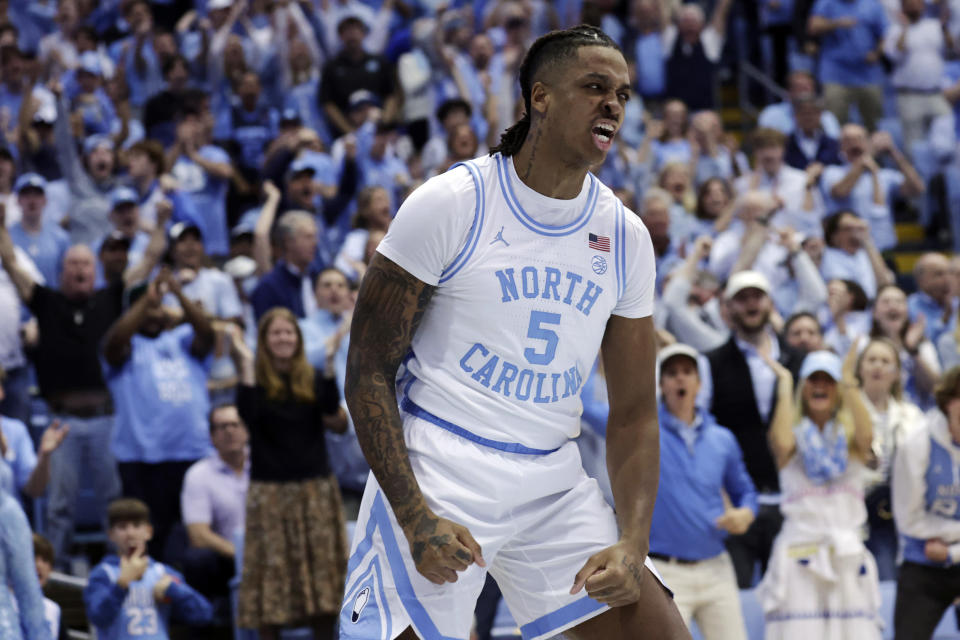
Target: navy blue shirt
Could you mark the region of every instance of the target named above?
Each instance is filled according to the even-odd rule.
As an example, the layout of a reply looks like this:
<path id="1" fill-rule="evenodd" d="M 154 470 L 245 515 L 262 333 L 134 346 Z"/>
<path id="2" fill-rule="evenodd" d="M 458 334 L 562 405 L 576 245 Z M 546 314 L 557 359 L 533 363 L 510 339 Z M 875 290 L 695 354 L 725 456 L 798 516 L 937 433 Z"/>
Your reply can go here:
<path id="1" fill-rule="evenodd" d="M 731 431 L 718 425 L 709 413 L 698 408 L 693 426 L 688 426 L 672 415 L 661 401 L 659 409 L 660 435 L 660 472 L 659 489 L 653 514 L 650 538 L 650 552 L 691 560 L 702 560 L 716 556 L 725 550 L 724 543 L 727 533 L 716 526 L 715 521 L 725 510 L 720 489 L 725 490 L 736 507 L 748 507 L 755 513 L 757 508 L 756 491 L 744 464 L 740 448 Z"/>

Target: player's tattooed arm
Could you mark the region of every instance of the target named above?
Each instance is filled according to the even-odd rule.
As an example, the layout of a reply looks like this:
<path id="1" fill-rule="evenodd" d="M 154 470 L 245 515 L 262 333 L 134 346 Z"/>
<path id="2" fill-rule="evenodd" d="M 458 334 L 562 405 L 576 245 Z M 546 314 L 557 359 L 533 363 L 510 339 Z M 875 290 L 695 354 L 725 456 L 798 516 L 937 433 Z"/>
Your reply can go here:
<path id="1" fill-rule="evenodd" d="M 395 383 L 397 371 L 410 346 L 434 291 L 433 287 L 419 280 L 377 252 L 372 260 L 363 279 L 353 318 L 345 384 L 345 394 L 361 448 L 410 543 L 411 552 L 419 570 L 429 579 L 439 582 L 456 580 L 455 571 L 465 569 L 474 560 L 482 563 L 479 547 L 465 528 L 435 515 L 426 503 L 411 466 L 397 403 Z"/>

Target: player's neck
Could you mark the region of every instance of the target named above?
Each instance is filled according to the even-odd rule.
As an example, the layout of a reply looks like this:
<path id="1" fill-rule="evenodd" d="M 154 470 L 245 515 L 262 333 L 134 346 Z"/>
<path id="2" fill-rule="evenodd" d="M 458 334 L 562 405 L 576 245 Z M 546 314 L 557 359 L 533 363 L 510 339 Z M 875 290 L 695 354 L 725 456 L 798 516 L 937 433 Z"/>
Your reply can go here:
<path id="1" fill-rule="evenodd" d="M 588 168 L 573 166 L 562 161 L 554 150 L 542 139 L 542 129 L 531 130 L 521 148 L 512 158 L 517 175 L 524 184 L 541 194 L 551 198 L 562 199 L 573 199 L 580 194 Z"/>

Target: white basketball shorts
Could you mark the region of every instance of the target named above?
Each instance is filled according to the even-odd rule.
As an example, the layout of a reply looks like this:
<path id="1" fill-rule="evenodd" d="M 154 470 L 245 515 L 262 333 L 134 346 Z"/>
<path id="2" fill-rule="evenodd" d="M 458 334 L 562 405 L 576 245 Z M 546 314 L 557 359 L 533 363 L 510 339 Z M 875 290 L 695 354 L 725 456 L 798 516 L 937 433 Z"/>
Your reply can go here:
<path id="1" fill-rule="evenodd" d="M 373 474 L 368 478 L 352 546 L 344 599 L 340 616 L 341 640 L 391 640 L 410 626 L 424 640 L 467 640 L 472 623 L 474 607 L 489 570 L 495 578 L 525 640 L 548 638 L 609 609 L 584 593 L 569 594 L 575 576 L 591 555 L 615 543 L 619 536 L 614 514 L 594 480 L 584 474 L 577 446 L 572 440 L 553 452 L 539 455 L 506 452 L 472 440 L 469 433 L 460 428 L 457 435 L 423 418 L 408 413 L 404 415 L 405 438 L 413 470 L 430 508 L 438 515 L 466 527 L 481 546 L 487 570 L 473 563 L 455 583 L 433 584 L 416 571 L 407 540 Z M 659 577 L 648 558 L 645 564 Z"/>

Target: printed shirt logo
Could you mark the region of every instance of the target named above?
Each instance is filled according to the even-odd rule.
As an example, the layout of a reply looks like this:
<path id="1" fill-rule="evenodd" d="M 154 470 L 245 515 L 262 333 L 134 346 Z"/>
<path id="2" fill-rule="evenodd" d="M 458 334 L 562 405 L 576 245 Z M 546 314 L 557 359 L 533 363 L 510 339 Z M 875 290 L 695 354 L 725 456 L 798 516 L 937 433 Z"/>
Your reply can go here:
<path id="1" fill-rule="evenodd" d="M 351 616 L 351 623 L 357 623 L 361 614 L 369 599 L 371 589 L 370 587 L 366 587 L 357 594 L 355 599 Z"/>
<path id="2" fill-rule="evenodd" d="M 492 245 L 498 242 L 502 242 L 506 246 L 510 246 L 510 243 L 505 240 L 503 236 L 503 232 L 504 228 L 502 225 L 500 229 L 497 233 L 495 237 L 489 244 Z"/>
<path id="3" fill-rule="evenodd" d="M 588 246 L 592 249 L 600 251 L 609 252 L 610 250 L 610 238 L 606 236 L 600 236 L 591 232 L 588 236 Z"/>
<path id="4" fill-rule="evenodd" d="M 608 267 L 607 262 L 602 256 L 596 255 L 592 257 L 591 265 L 593 270 L 597 275 L 602 275 L 606 272 Z"/>

